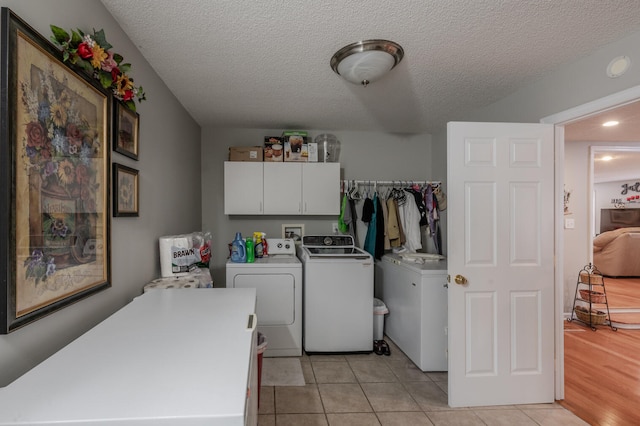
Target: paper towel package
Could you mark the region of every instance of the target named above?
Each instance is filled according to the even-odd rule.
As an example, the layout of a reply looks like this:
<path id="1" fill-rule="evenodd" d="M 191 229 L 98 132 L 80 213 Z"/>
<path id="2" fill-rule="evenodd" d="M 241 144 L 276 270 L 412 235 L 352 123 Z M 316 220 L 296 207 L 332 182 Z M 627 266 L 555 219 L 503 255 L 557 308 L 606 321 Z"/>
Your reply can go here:
<path id="1" fill-rule="evenodd" d="M 190 234 L 166 236 L 160 237 L 159 242 L 161 270 L 161 277 L 167 277 L 183 276 L 197 268 L 208 268 L 211 255 L 211 236 L 209 232 L 195 232 Z"/>

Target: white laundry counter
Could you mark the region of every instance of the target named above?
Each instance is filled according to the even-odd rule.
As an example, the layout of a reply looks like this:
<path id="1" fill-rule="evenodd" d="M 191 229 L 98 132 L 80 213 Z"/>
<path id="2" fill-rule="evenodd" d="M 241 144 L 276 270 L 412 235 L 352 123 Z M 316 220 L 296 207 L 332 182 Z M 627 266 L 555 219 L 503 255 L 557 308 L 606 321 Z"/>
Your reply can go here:
<path id="1" fill-rule="evenodd" d="M 79 425 L 254 425 L 257 421 L 257 403 L 255 289 L 174 289 L 148 291 L 0 391 L 0 425 Z"/>

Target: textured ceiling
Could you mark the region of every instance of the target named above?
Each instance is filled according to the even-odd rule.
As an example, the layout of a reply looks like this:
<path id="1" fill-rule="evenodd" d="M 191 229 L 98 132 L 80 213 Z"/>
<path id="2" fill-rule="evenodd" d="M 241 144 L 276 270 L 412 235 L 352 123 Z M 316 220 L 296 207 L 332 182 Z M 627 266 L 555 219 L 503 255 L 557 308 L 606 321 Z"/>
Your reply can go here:
<path id="1" fill-rule="evenodd" d="M 365 130 L 406 133 L 433 132 L 465 111 L 488 105 L 566 63 L 574 61 L 609 43 L 640 30 L 640 0 L 336 0 L 193 0 L 101 0 L 151 65 L 197 122 L 203 126 L 340 130 Z M 329 68 L 330 57 L 344 45 L 369 38 L 390 39 L 402 45 L 405 51 L 405 59 L 385 77 L 365 88 L 347 83 Z"/>

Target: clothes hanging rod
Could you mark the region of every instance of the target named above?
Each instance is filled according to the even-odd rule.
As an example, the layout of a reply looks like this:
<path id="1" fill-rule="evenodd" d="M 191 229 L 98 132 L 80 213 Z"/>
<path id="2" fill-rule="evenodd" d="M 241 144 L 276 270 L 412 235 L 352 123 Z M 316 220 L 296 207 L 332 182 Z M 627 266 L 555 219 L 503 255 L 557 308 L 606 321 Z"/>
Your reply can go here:
<path id="1" fill-rule="evenodd" d="M 412 184 L 424 185 L 428 184 L 435 185 L 441 185 L 441 181 L 414 180 L 408 179 L 410 180 L 401 179 L 403 180 L 360 180 L 344 179 L 342 181 L 343 185 L 353 184 L 364 185 L 414 185 Z"/>

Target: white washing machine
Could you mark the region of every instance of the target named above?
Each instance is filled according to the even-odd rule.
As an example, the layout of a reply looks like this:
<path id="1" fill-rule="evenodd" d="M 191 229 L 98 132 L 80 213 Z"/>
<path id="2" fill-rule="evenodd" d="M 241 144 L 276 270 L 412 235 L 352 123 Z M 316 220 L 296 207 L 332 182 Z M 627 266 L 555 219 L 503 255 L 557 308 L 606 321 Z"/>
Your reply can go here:
<path id="1" fill-rule="evenodd" d="M 368 352 L 373 351 L 373 309 L 374 287 L 374 261 L 370 254 L 356 247 L 351 235 L 330 235 L 326 236 L 303 236 L 302 244 L 297 251 L 303 264 L 305 288 L 304 297 L 304 348 L 307 353 Z"/>
<path id="2" fill-rule="evenodd" d="M 235 263 L 228 260 L 226 266 L 226 288 L 255 288 L 257 292 L 257 305 L 256 312 L 258 320 L 258 331 L 266 335 L 267 345 L 264 356 L 270 357 L 293 356 L 302 356 L 302 264 L 296 256 L 295 240 L 268 238 L 269 256 L 255 259 L 254 263 Z"/>

